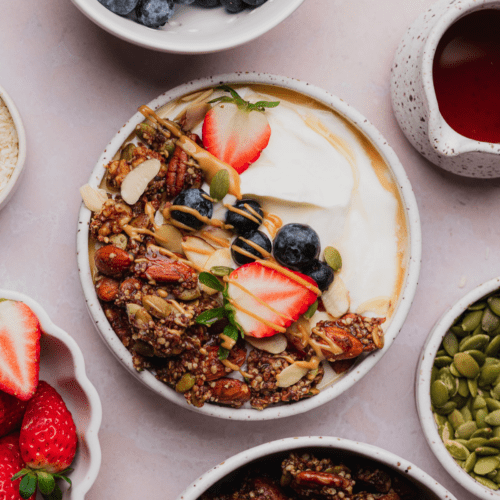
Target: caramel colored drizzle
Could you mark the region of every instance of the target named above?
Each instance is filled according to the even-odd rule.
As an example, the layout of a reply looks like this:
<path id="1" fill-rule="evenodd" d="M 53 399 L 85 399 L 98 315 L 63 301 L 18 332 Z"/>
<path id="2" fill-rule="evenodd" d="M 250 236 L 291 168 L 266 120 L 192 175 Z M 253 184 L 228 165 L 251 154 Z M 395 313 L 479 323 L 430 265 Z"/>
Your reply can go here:
<path id="1" fill-rule="evenodd" d="M 208 231 L 203 231 L 202 230 L 201 235 L 204 239 L 209 240 L 217 244 L 222 247 L 229 248 L 231 245 L 230 241 L 225 239 L 219 238 L 215 236 Z"/>
<path id="2" fill-rule="evenodd" d="M 252 221 L 258 224 L 262 223 L 262 217 L 254 210 L 252 211 L 256 214 L 255 215 L 246 211 L 233 206 L 228 204 L 224 204 L 222 205 L 230 211 L 231 211 L 251 220 Z M 248 209 L 251 208 L 248 204 L 244 204 L 244 207 Z"/>
<path id="3" fill-rule="evenodd" d="M 315 286 L 291 271 L 285 268 L 274 262 L 270 261 L 262 260 L 257 261 L 262 265 L 271 268 L 283 274 L 303 286 L 317 295 L 321 295 L 321 291 Z"/>
<path id="4" fill-rule="evenodd" d="M 269 214 L 271 213 L 264 212 L 264 218 L 263 225 L 268 231 L 273 240 L 278 230 L 282 227 L 283 223 L 280 217 L 274 214 Z"/>
<path id="5" fill-rule="evenodd" d="M 273 323 L 265 319 L 260 317 L 254 313 L 244 308 L 239 304 L 235 301 L 229 297 L 228 302 L 242 312 L 246 314 L 260 322 L 272 328 L 277 331 L 285 333 L 287 329 L 279 325 Z"/>
<path id="6" fill-rule="evenodd" d="M 207 217 L 200 214 L 196 209 L 182 205 L 172 205 L 165 208 L 163 212 L 164 219 L 168 219 L 171 224 L 180 228 L 192 231 L 196 230 L 182 223 L 177 221 L 170 216 L 173 210 L 182 212 L 187 213 L 195 217 L 204 224 L 209 225 L 216 227 L 225 228 L 225 226 L 223 222 L 217 219 L 211 219 Z"/>
<path id="7" fill-rule="evenodd" d="M 253 378 L 253 375 L 250 374 L 241 370 L 239 366 L 229 361 L 230 360 L 224 359 L 226 360 L 221 360 L 222 364 L 227 367 L 234 371 L 238 371 L 243 377 L 249 379 Z"/>
<path id="8" fill-rule="evenodd" d="M 221 347 L 231 350 L 232 348 L 236 343 L 236 341 L 232 338 L 222 333 L 220 334 L 219 335 L 220 339 L 222 340 Z"/>
<path id="9" fill-rule="evenodd" d="M 264 258 L 270 258 L 271 254 L 262 247 L 259 245 L 245 238 L 241 237 L 240 238 L 241 240 L 261 254 Z M 235 246 L 232 248 L 237 248 L 239 249 L 240 247 Z M 254 257 L 256 256 L 251 256 Z"/>

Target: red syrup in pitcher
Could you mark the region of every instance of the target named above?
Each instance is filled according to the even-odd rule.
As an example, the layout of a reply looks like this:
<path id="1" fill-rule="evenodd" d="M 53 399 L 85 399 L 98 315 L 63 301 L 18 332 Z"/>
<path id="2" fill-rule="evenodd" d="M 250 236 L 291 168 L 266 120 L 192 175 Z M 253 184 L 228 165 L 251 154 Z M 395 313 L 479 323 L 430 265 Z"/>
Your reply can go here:
<path id="1" fill-rule="evenodd" d="M 488 9 L 474 12 L 459 20 L 450 27 L 439 42 L 433 64 L 433 76 L 436 95 L 441 114 L 450 127 L 460 134 L 475 140 L 493 143 L 500 143 L 500 10 Z"/>

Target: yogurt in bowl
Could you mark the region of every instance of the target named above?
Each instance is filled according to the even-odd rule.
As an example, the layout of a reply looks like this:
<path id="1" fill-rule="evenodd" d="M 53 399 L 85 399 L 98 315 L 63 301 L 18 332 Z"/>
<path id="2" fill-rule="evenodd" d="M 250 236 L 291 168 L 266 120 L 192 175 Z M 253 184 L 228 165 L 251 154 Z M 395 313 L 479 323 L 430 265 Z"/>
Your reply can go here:
<path id="1" fill-rule="evenodd" d="M 245 100 L 281 102 L 265 112 L 271 131 L 269 143 L 254 163 L 240 175 L 230 174 L 229 193 L 221 203 L 214 203 L 211 225 L 195 231 L 194 236 L 208 239 L 220 254 L 226 252 L 235 236 L 228 228 L 226 210 L 234 210 L 235 201 L 240 195 L 261 205 L 263 222 L 259 229 L 276 242 L 279 228 L 291 223 L 312 227 L 319 237 L 322 255 L 326 247 L 335 247 L 342 257 L 342 267 L 335 275 L 332 285 L 325 286 L 316 313 L 313 306 L 307 312 L 308 318 L 289 317 L 298 311 L 277 311 L 295 323 L 273 319 L 274 309 L 254 295 L 250 308 L 241 303 L 235 289 L 242 289 L 242 281 L 234 284 L 248 267 L 243 266 L 227 277 L 230 307 L 253 349 L 244 365 L 238 364 L 239 355 L 232 353 L 224 365 L 234 370 L 224 388 L 245 385 L 253 408 L 266 409 L 260 413 L 238 401 L 228 401 L 239 409 L 210 404 L 189 407 L 204 413 L 225 418 L 250 419 L 276 418 L 306 411 L 335 397 L 352 385 L 372 367 L 394 340 L 408 312 L 415 290 L 420 258 L 420 234 L 418 214 L 413 194 L 402 168 L 392 151 L 368 122 L 337 98 L 301 82 L 271 75 L 234 74 L 193 82 L 169 92 L 141 109 L 159 130 L 170 127 L 184 152 L 189 151 L 191 178 L 184 188 L 197 189 L 202 185 L 197 173 L 201 169 L 205 180 L 212 181 L 211 157 L 179 130 L 174 120 L 180 120 L 191 133 L 200 133 L 209 101 L 224 94 L 216 88 L 220 83 L 230 84 Z M 106 249 L 110 220 L 95 214 L 91 222 L 90 264 L 88 259 L 90 211 L 82 206 L 78 239 L 80 274 L 90 311 L 100 332 L 117 356 L 137 377 L 162 396 L 179 403 L 185 398 L 172 389 L 179 380 L 170 376 L 178 368 L 179 374 L 199 369 L 199 364 L 215 373 L 220 369 L 198 357 L 190 368 L 185 362 L 179 368 L 167 332 L 164 341 L 150 343 L 151 333 L 133 332 L 131 339 L 144 341 L 168 358 L 158 365 L 149 358 L 143 367 L 152 369 L 136 372 L 130 355 L 110 326 L 94 288 L 92 271 L 95 255 L 120 253 Z M 155 254 L 136 253 L 126 265 L 129 278 L 151 279 L 152 262 L 165 258 L 165 250 L 157 249 L 161 242 L 155 233 L 179 206 L 173 195 L 165 202 L 164 192 L 154 187 L 163 175 L 156 170 L 146 191 L 154 207 L 149 209 L 134 204 L 142 194 L 125 211 L 125 226 L 135 217 L 142 216 L 147 226 L 123 229 L 128 238 L 156 238 L 151 247 Z M 145 118 L 137 113 L 114 138 L 100 159 L 89 182 L 90 188 L 110 187 L 123 167 L 126 174 L 147 157 L 136 144 L 129 166 L 120 162 L 136 128 Z M 259 259 L 263 288 L 268 285 L 266 278 L 276 273 L 320 293 L 315 284 L 304 285 L 304 279 L 269 259 Z M 282 344 L 275 352 L 262 346 L 262 339 L 252 339 L 252 321 L 272 325 L 272 344 L 278 338 Z M 208 403 L 228 403 L 216 394 L 218 382 L 209 375 L 202 379 Z M 203 246 L 181 225 L 185 262 L 190 263 L 193 246 Z M 116 328 L 115 306 L 122 307 L 122 318 L 130 298 L 122 295 L 111 305 L 103 304 Z M 300 368 L 303 374 L 289 386 L 279 380 L 287 370 L 297 376 Z M 142 305 L 152 313 L 150 301 L 160 303 L 149 288 Z M 191 315 L 203 312 L 195 305 L 206 299 L 204 295 L 187 306 Z M 130 311 L 142 306 L 138 299 L 129 309 L 128 321 L 139 327 Z M 112 286 L 124 288 L 125 275 L 120 274 Z M 331 334 L 349 337 L 347 346 L 338 338 L 331 342 Z M 229 234 L 227 244 L 220 244 L 221 230 Z M 142 143 L 154 144 L 157 139 L 142 135 Z M 217 348 L 205 338 L 205 352 Z M 150 318 L 141 311 L 142 325 L 146 327 Z M 158 293 L 168 301 L 171 288 Z M 300 316 L 310 305 L 300 302 Z M 355 349 L 360 356 L 350 370 Z M 304 324 L 310 342 L 299 343 L 304 340 Z M 197 253 L 213 254 L 206 246 Z M 237 267 L 230 259 L 224 267 Z M 278 401 L 294 404 L 272 406 Z M 123 258 L 131 248 L 127 242 Z M 254 271 L 259 266 L 247 263 Z M 217 309 L 217 303 L 205 309 Z M 210 300 L 221 300 L 212 294 Z M 190 349 L 183 344 L 184 353 Z"/>

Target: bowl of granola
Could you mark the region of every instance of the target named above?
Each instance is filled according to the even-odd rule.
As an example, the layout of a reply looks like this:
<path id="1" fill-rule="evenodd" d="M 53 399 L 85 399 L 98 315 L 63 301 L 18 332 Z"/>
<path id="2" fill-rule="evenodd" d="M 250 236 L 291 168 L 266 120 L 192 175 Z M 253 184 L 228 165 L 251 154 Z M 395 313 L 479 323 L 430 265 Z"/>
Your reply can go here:
<path id="1" fill-rule="evenodd" d="M 26 156 L 26 138 L 23 124 L 19 113 L 13 101 L 4 89 L 0 86 L 0 210 L 4 208 L 14 193 L 24 167 Z"/>
<path id="2" fill-rule="evenodd" d="M 77 242 L 79 270 L 87 305 L 102 338 L 131 373 L 162 397 L 208 415 L 241 420 L 278 418 L 303 412 L 336 398 L 366 374 L 389 348 L 406 318 L 415 292 L 420 262 L 420 231 L 418 211 L 410 185 L 397 158 L 373 126 L 341 100 L 303 82 L 271 75 L 246 73 L 219 76 L 191 82 L 171 90 L 144 107 L 115 135 L 98 162 L 87 185 L 83 187 Z"/>
<path id="3" fill-rule="evenodd" d="M 283 21 L 299 7 L 304 0 L 77 0 L 71 1 L 90 19 L 105 30 L 122 39 L 140 46 L 163 52 L 187 54 L 204 54 L 232 48 L 248 42 L 262 35 Z"/>
<path id="4" fill-rule="evenodd" d="M 38 470 L 56 473 L 54 488 L 62 490 L 66 500 L 83 500 L 97 477 L 101 462 L 101 450 L 98 435 L 102 417 L 102 408 L 98 393 L 86 375 L 84 358 L 79 347 L 70 335 L 54 324 L 40 304 L 20 292 L 0 290 L 0 328 L 5 346 L 16 347 L 12 352 L 7 347 L 1 351 L 0 376 L 0 441 L 4 453 L 3 443 L 11 438 L 23 455 L 22 467 L 31 460 L 36 461 L 27 450 L 36 448 L 25 444 L 31 442 L 38 444 L 41 438 L 44 442 L 44 449 L 51 450 L 45 457 L 43 453 L 38 456 L 39 464 L 30 473 L 35 478 Z M 10 476 L 19 470 L 15 462 L 7 463 L 7 457 L 2 454 L 3 468 L 13 467 L 13 473 L 7 476 L 0 474 L 0 482 L 17 491 L 20 487 L 19 480 L 11 483 Z M 65 460 L 72 468 L 61 472 L 60 464 Z M 42 391 L 49 395 L 50 402 L 48 407 L 43 399 Z M 61 477 L 66 475 L 72 484 L 71 488 Z M 37 426 L 36 435 L 29 429 L 33 423 Z M 57 499 L 57 490 L 50 494 Z M 35 407 L 42 409 L 42 413 L 34 411 Z M 12 365 L 18 369 L 8 371 Z M 11 490 L 1 489 L 7 493 Z M 49 460 L 50 452 L 53 458 Z"/>
<path id="5" fill-rule="evenodd" d="M 380 448 L 367 444 L 334 437 L 295 437 L 271 442 L 258 446 L 229 458 L 194 481 L 178 498 L 185 500 L 210 500 L 232 498 L 264 498 L 276 500 L 288 500 L 311 497 L 319 499 L 370 500 L 456 500 L 454 496 L 426 473 L 408 461 Z"/>

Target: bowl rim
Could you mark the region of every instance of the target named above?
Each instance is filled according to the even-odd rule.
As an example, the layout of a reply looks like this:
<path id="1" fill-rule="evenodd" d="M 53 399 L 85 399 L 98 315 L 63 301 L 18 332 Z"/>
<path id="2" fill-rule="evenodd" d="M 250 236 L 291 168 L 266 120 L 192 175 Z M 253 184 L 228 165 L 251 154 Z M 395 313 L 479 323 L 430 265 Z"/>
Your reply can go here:
<path id="1" fill-rule="evenodd" d="M 163 40 L 157 40 L 148 36 L 151 32 L 151 28 L 144 27 L 144 33 L 135 33 L 120 24 L 118 20 L 122 17 L 112 13 L 114 17 L 107 18 L 101 9 L 108 10 L 96 0 L 72 0 L 73 4 L 85 15 L 98 26 L 121 39 L 145 48 L 168 53 L 187 54 L 206 54 L 229 49 L 242 45 L 262 35 L 279 24 L 295 11 L 305 0 L 287 0 L 279 14 L 274 17 L 265 17 L 254 30 L 247 32 L 242 31 L 232 41 L 210 42 L 204 40 L 193 42 L 191 47 L 186 47 L 184 41 L 173 41 L 169 39 L 166 44 Z"/>
<path id="2" fill-rule="evenodd" d="M 0 297 L 25 303 L 31 308 L 37 317 L 44 333 L 61 341 L 67 346 L 73 356 L 75 377 L 89 401 L 91 413 L 87 430 L 85 434 L 85 439 L 90 451 L 90 466 L 85 478 L 78 484 L 73 484 L 71 490 L 71 500 L 83 500 L 95 481 L 99 472 L 102 458 L 98 434 L 102 420 L 102 407 L 100 398 L 95 388 L 88 378 L 86 374 L 84 357 L 80 348 L 74 339 L 66 332 L 54 324 L 41 305 L 31 298 L 20 292 L 0 289 Z"/>
<path id="3" fill-rule="evenodd" d="M 206 472 L 194 481 L 178 496 L 176 500 L 196 500 L 210 487 L 233 471 L 255 460 L 271 454 L 305 448 L 320 448 L 351 451 L 370 459 L 378 461 L 396 470 L 400 471 L 424 485 L 442 500 L 458 500 L 451 493 L 419 467 L 393 453 L 373 445 L 332 436 L 302 436 L 300 437 L 291 437 L 273 441 L 251 448 L 230 457 Z"/>
<path id="4" fill-rule="evenodd" d="M 455 319 L 470 305 L 490 293 L 500 288 L 500 277 L 496 277 L 478 286 L 467 293 L 447 310 L 438 320 L 431 330 L 425 342 L 420 354 L 416 372 L 415 385 L 415 391 L 417 411 L 420 423 L 427 442 L 432 451 L 441 464 L 446 470 L 459 484 L 479 498 L 486 500 L 500 499 L 500 491 L 494 491 L 485 487 L 471 477 L 457 464 L 446 449 L 440 436 L 431 410 L 430 389 L 431 370 L 435 356 L 443 338 Z"/>
<path id="5" fill-rule="evenodd" d="M 170 101 L 188 93 L 223 83 L 235 84 L 256 83 L 278 86 L 290 89 L 314 98 L 347 119 L 365 135 L 377 149 L 390 168 L 399 187 L 401 197 L 406 209 L 406 216 L 408 228 L 408 263 L 404 286 L 400 295 L 399 304 L 392 318 L 385 336 L 386 341 L 383 349 L 371 353 L 353 370 L 316 396 L 285 406 L 267 408 L 263 411 L 244 409 L 235 409 L 207 404 L 200 408 L 185 404 L 181 405 L 193 411 L 216 417 L 237 420 L 265 420 L 295 415 L 317 407 L 335 398 L 364 376 L 381 358 L 387 351 L 399 332 L 409 311 L 415 294 L 420 269 L 421 251 L 421 234 L 419 214 L 415 197 L 405 171 L 395 153 L 375 127 L 362 115 L 339 98 L 313 85 L 291 78 L 256 72 L 239 72 L 194 80 L 163 93 L 147 105 L 152 109 L 156 109 Z M 173 402 L 185 402 L 184 397 L 159 381 L 148 371 L 137 372 L 133 366 L 129 353 L 110 327 L 99 303 L 92 281 L 88 258 L 88 226 L 90 218 L 90 212 L 82 203 L 79 215 L 77 237 L 77 254 L 79 273 L 88 309 L 100 334 L 114 354 L 129 370 L 137 378 L 158 394 Z M 104 171 L 104 165 L 133 130 L 136 124 L 144 119 L 138 111 L 117 133 L 106 147 L 90 176 L 89 184 L 97 188 Z"/>
<path id="6" fill-rule="evenodd" d="M 0 192 L 0 208 L 3 208 L 4 202 L 7 203 L 24 168 L 26 159 L 27 147 L 26 134 L 22 120 L 18 110 L 14 102 L 5 89 L 0 85 L 0 97 L 6 105 L 13 120 L 16 130 L 18 138 L 18 157 L 17 162 L 11 175 L 4 188 Z"/>

